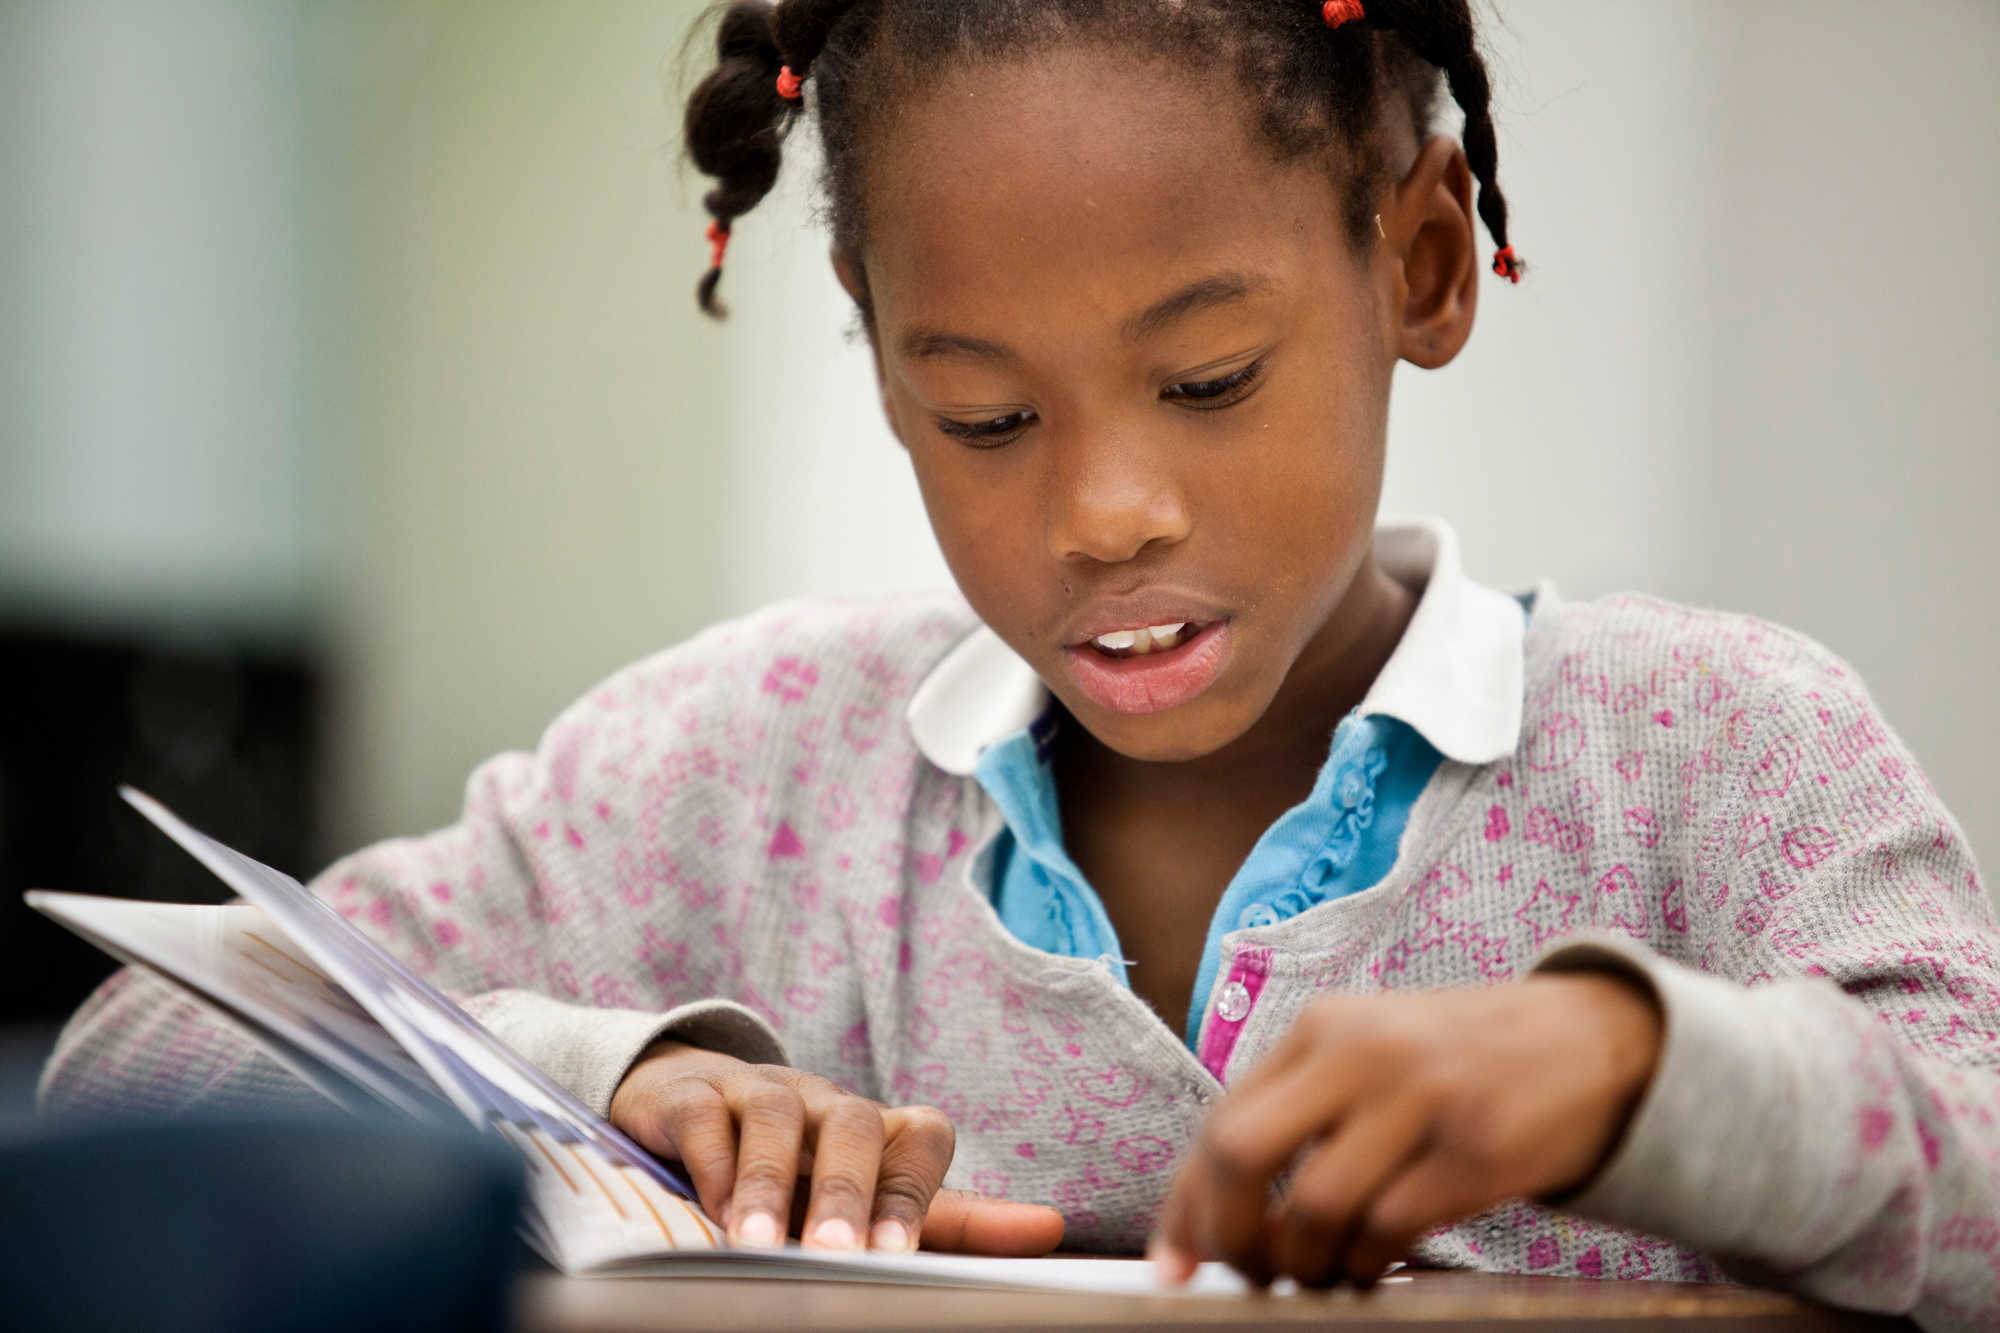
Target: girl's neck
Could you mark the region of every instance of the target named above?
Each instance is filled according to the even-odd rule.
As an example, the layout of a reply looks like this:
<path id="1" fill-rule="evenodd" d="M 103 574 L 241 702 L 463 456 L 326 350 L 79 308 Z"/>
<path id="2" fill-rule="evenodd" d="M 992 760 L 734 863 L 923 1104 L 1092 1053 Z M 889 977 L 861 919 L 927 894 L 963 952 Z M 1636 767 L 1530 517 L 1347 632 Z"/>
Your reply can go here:
<path id="1" fill-rule="evenodd" d="M 1199 758 L 1169 764 L 1135 760 L 1115 752 L 1078 726 L 1067 727 L 1059 744 L 1097 778 L 1124 788 L 1205 793 L 1210 800 L 1235 791 L 1261 806 L 1270 803 L 1274 788 L 1296 791 L 1279 811 L 1304 798 L 1325 758 L 1334 728 L 1364 697 L 1399 642 L 1415 610 L 1417 595 L 1384 573 L 1370 551 L 1344 597 L 1296 659 L 1276 697 L 1250 730 L 1220 749 Z"/>
<path id="2" fill-rule="evenodd" d="M 1110 749 L 1079 725 L 1064 727 L 1056 739 L 1056 781 L 1066 848 L 1103 901 L 1130 961 L 1130 983 L 1172 1029 L 1180 1029 L 1196 981 L 1205 933 L 1216 904 L 1267 828 L 1310 794 L 1339 720 L 1360 702 L 1399 641 L 1414 609 L 1415 597 L 1382 573 L 1370 554 L 1338 607 L 1298 657 L 1273 702 L 1250 731 L 1220 750 L 1195 760 L 1170 763 L 1133 760 Z"/>

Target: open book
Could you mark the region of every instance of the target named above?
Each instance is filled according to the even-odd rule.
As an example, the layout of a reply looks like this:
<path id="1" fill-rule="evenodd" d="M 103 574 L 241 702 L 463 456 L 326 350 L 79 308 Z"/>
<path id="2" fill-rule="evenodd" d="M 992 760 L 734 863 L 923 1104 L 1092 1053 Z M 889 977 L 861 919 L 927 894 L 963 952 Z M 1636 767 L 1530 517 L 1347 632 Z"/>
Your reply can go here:
<path id="1" fill-rule="evenodd" d="M 705 1215 L 685 1174 L 640 1148 L 291 878 L 208 838 L 144 794 L 126 787 L 125 799 L 247 901 L 220 907 L 153 903 L 42 891 L 29 892 L 27 902 L 115 957 L 168 979 L 242 1028 L 284 1066 L 335 1103 L 356 1111 L 376 1102 L 439 1124 L 457 1116 L 508 1139 L 526 1162 L 529 1202 L 523 1227 L 531 1243 L 558 1268 L 575 1275 L 656 1274 L 781 1277 L 1099 1292 L 1158 1293 L 1150 1264 L 1071 1258 L 1024 1259 L 731 1249 L 721 1228 Z M 1205 1265 L 1187 1291 L 1210 1294 L 1239 1293 L 1244 1285 L 1221 1265 Z"/>

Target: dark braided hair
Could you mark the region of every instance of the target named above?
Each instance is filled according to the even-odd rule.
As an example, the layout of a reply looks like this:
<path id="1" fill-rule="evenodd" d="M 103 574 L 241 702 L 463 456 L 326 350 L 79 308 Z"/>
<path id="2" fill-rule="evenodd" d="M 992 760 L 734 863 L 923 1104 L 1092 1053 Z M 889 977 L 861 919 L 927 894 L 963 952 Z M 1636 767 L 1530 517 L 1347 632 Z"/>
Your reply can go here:
<path id="1" fill-rule="evenodd" d="M 1507 205 L 1496 180 L 1497 146 L 1490 106 L 1491 87 L 1468 0 L 1275 0 L 780 0 L 730 0 L 720 8 L 716 65 L 690 94 L 685 113 L 685 146 L 695 166 L 718 182 L 705 196 L 717 258 L 696 289 L 702 309 L 717 317 L 722 250 L 734 220 L 755 206 L 776 183 L 784 138 L 805 112 L 805 99 L 780 94 L 810 76 L 824 157 L 830 219 L 837 249 L 858 257 L 866 239 L 859 162 L 885 107 L 947 73 L 1005 57 L 1067 44 L 1134 45 L 1202 67 L 1231 58 L 1260 133 L 1281 160 L 1336 151 L 1343 160 L 1345 221 L 1352 244 L 1365 245 L 1387 169 L 1381 119 L 1399 100 L 1421 138 L 1430 133 L 1441 77 L 1465 115 L 1463 146 L 1478 188 L 1477 210 L 1499 249 L 1494 270 L 1518 282 L 1522 267 L 1508 242 Z M 873 322 L 864 290 L 861 316 Z"/>

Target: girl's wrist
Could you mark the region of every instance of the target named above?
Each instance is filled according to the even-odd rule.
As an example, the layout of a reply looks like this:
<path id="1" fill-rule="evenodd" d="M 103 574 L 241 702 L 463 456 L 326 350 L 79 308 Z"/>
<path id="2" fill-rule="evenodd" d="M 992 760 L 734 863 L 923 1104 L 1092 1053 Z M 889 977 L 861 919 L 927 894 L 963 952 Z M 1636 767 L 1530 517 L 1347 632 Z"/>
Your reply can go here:
<path id="1" fill-rule="evenodd" d="M 1561 1009 L 1580 1028 L 1578 1050 L 1594 1054 L 1601 1063 L 1600 1092 L 1594 1100 L 1600 1109 L 1602 1145 L 1580 1177 L 1556 1192 L 1558 1198 L 1581 1190 L 1602 1171 L 1624 1141 L 1632 1119 L 1653 1081 L 1664 1043 L 1664 1017 L 1656 995 L 1642 979 L 1611 971 L 1579 971 L 1536 975 L 1525 984 L 1562 988 Z"/>

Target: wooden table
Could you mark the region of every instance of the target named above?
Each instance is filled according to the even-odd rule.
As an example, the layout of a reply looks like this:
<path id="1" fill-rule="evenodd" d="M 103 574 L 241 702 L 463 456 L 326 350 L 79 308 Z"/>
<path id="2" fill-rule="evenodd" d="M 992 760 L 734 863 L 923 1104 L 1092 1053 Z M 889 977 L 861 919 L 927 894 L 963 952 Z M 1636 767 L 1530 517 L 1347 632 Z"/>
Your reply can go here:
<path id="1" fill-rule="evenodd" d="M 1340 1333 L 1498 1330 L 1556 1329 L 1563 1333 L 1634 1333 L 1636 1326 L 1718 1333 L 1833 1333 L 1838 1330 L 1914 1333 L 1906 1320 L 1840 1314 L 1781 1295 L 1732 1286 L 1661 1282 L 1626 1282 L 1420 1271 L 1364 1294 L 1349 1291 L 1254 1297 L 1093 1296 L 879 1286 L 837 1282 L 635 1278 L 580 1280 L 543 1272 L 523 1278 L 517 1293 L 517 1333 L 645 1333 L 668 1329 L 690 1333 L 846 1333 L 902 1329 L 1032 1330 L 1037 1333 L 1107 1329 L 1187 1330 L 1191 1333 L 1292 1333 L 1309 1324 L 1339 1325 Z"/>

